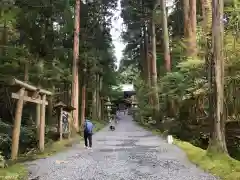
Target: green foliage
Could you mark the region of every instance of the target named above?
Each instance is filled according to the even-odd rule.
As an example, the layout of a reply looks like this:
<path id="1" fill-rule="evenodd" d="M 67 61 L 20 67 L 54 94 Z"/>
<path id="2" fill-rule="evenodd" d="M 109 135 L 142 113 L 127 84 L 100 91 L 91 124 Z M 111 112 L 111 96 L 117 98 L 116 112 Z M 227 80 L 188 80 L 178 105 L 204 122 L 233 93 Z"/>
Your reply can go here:
<path id="1" fill-rule="evenodd" d="M 154 107 L 151 106 L 149 102 L 149 94 L 151 94 L 151 89 L 148 88 L 148 87 L 143 80 L 140 79 L 142 78 L 138 78 L 134 83 L 135 87 L 137 91 L 136 92 L 136 97 L 138 101 L 138 110 L 140 110 L 141 111 L 137 112 L 139 114 L 136 114 L 140 121 L 144 124 L 144 123 L 148 123 L 151 119 L 148 118 L 152 116 L 151 114 Z"/>
<path id="2" fill-rule="evenodd" d="M 0 179 L 19 180 L 23 180 L 27 178 L 27 173 L 28 173 L 24 166 L 24 165 L 17 164 L 12 166 L 11 166 L 7 168 L 1 169 L 0 170 Z"/>
<path id="3" fill-rule="evenodd" d="M 238 180 L 240 177 L 240 170 L 239 168 L 240 162 L 226 155 L 222 154 L 209 154 L 204 150 L 194 146 L 192 144 L 185 142 L 180 141 L 175 139 L 174 143 L 185 151 L 189 159 L 194 163 L 203 169 L 224 180 Z"/>
<path id="4" fill-rule="evenodd" d="M 1 152 L 0 153 L 0 168 L 4 168 L 5 166 L 5 159 Z"/>
<path id="5" fill-rule="evenodd" d="M 112 101 L 117 100 L 121 98 L 122 98 L 123 94 L 122 90 L 120 86 L 115 87 L 114 85 L 108 93 L 108 96 L 112 98 L 111 99 Z"/>
<path id="6" fill-rule="evenodd" d="M 70 95 L 72 76 L 73 42 L 74 24 L 74 12 L 75 0 L 48 0 L 36 1 L 24 0 L 26 1 L 17 0 L 12 3 L 4 3 L 0 8 L 0 80 L 1 82 L 11 77 L 26 81 L 30 84 L 51 90 L 55 93 L 53 97 L 48 99 L 52 107 L 57 100 L 65 101 L 66 104 L 70 104 Z M 81 87 L 84 78 L 87 83 L 87 94 L 91 94 L 96 86 L 100 84 L 95 79 L 96 74 L 99 74 L 102 79 L 102 88 L 100 94 L 101 98 L 107 96 L 113 85 L 117 85 L 115 66 L 116 59 L 114 55 L 114 49 L 110 32 L 111 28 L 111 17 L 113 13 L 113 9 L 116 8 L 117 2 L 113 0 L 103 0 L 88 4 L 81 4 L 80 19 L 80 41 L 79 68 L 79 83 Z M 35 118 L 32 113 L 34 105 L 25 103 L 24 108 L 24 114 L 22 120 L 20 143 L 20 153 L 23 153 L 37 146 Z M 7 102 L 12 106 L 4 108 L 12 115 L 0 120 L 0 150 L 6 158 L 9 158 L 11 147 L 12 128 L 14 116 L 15 105 L 15 101 L 5 98 L 5 94 L 1 91 L 0 107 L 2 108 Z M 55 134 L 47 128 L 46 131 L 46 142 L 51 139 L 55 140 Z M 56 126 L 54 117 L 50 117 L 51 126 Z M 88 113 L 89 111 L 89 97 L 86 105 Z M 47 111 L 47 115 L 51 114 L 51 107 Z M 55 110 L 52 114 L 56 116 Z"/>
<path id="7" fill-rule="evenodd" d="M 144 63 L 151 61 L 151 59 L 146 60 L 145 51 L 142 46 L 144 39 L 144 30 L 145 26 L 151 27 L 151 19 L 157 24 L 156 30 L 157 52 L 158 88 L 160 107 L 160 117 L 156 122 L 160 128 L 166 128 L 168 132 L 178 137 L 193 143 L 204 148 L 208 145 L 209 132 L 210 132 L 209 108 L 214 106 L 214 104 L 209 104 L 209 95 L 211 92 L 209 88 L 208 75 L 209 59 L 212 59 L 211 48 L 207 46 L 206 41 L 209 35 L 205 32 L 202 20 L 203 16 L 200 1 L 198 1 L 197 8 L 197 31 L 196 35 L 198 55 L 194 58 L 186 57 L 185 51 L 188 47 L 185 45 L 183 37 L 184 31 L 184 22 L 183 1 L 175 1 L 168 18 L 169 37 L 170 41 L 172 72 L 166 72 L 163 54 L 162 38 L 162 29 L 160 21 L 161 12 L 157 11 L 153 12 L 154 7 L 152 1 L 140 2 L 136 5 L 136 1 L 132 0 L 130 1 L 123 1 L 123 5 L 122 16 L 126 27 L 123 33 L 123 38 L 127 44 L 120 67 L 121 73 L 130 79 L 131 75 L 128 73 L 129 67 L 138 69 L 139 73 L 133 82 L 136 86 L 138 105 L 136 116 L 143 124 L 149 124 L 149 119 L 152 115 L 151 98 L 152 90 L 151 86 L 145 76 L 146 66 Z M 239 93 L 240 77 L 239 60 L 240 56 L 239 25 L 239 1 L 225 2 L 225 6 L 224 8 L 225 14 L 224 50 L 225 60 L 225 85 L 224 92 L 225 94 L 226 120 L 239 120 L 240 109 L 240 102 L 237 97 Z M 238 152 L 236 145 L 236 138 L 232 138 L 227 134 L 227 139 L 230 155 L 234 154 L 232 149 Z M 147 28 L 148 37 L 151 36 L 151 28 Z M 150 53 L 152 44 L 149 42 L 148 47 Z M 234 136 L 231 132 L 232 137 L 238 136 L 238 133 L 234 131 Z M 210 40 L 208 45 L 212 46 Z"/>
<path id="8" fill-rule="evenodd" d="M 130 65 L 126 67 L 123 66 L 120 70 L 119 68 L 119 76 L 117 76 L 118 80 L 120 84 L 130 84 L 134 82 L 139 75 L 139 70 L 132 65 Z"/>

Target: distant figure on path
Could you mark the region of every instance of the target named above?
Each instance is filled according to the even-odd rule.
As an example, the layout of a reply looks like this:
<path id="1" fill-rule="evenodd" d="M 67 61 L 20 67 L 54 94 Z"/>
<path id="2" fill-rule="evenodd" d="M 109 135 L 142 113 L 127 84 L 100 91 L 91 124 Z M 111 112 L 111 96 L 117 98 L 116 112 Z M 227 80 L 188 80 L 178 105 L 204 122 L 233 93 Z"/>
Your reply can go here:
<path id="1" fill-rule="evenodd" d="M 115 122 L 118 123 L 120 119 L 120 111 L 118 109 L 115 116 Z"/>
<path id="2" fill-rule="evenodd" d="M 114 131 L 115 129 L 115 127 L 116 123 L 114 118 L 116 117 L 112 116 L 109 122 L 110 124 L 109 129 L 110 127 L 110 130 Z"/>
<path id="3" fill-rule="evenodd" d="M 94 127 L 91 121 L 87 119 L 85 120 L 84 129 L 84 136 L 85 144 L 85 148 L 90 148 L 91 150 L 92 146 L 92 141 L 93 127 Z M 89 141 L 89 145 L 88 147 L 88 143 Z"/>
<path id="4" fill-rule="evenodd" d="M 124 115 L 127 115 L 128 114 L 128 110 L 127 106 L 125 106 Z"/>

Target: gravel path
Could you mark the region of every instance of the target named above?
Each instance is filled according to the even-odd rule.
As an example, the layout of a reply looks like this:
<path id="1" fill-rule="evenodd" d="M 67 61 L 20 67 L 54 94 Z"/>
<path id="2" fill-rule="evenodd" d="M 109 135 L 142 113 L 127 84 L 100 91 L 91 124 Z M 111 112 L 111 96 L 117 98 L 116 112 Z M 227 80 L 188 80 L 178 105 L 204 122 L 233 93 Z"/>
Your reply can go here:
<path id="1" fill-rule="evenodd" d="M 184 152 L 175 146 L 167 144 L 165 141 L 140 127 L 133 122 L 129 116 L 127 116 L 119 122 L 115 131 L 109 131 L 107 127 L 93 136 L 93 150 L 88 150 L 83 148 L 83 144 L 79 144 L 66 151 L 45 159 L 36 160 L 28 164 L 30 175 L 29 179 L 48 180 L 216 180 L 218 179 L 202 171 L 188 161 Z"/>

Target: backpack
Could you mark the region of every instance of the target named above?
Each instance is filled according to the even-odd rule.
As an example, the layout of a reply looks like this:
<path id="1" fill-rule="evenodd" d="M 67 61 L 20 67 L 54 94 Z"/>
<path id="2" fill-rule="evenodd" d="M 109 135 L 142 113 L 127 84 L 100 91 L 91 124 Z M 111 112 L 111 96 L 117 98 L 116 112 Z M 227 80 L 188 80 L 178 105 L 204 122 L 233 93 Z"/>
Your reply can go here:
<path id="1" fill-rule="evenodd" d="M 88 133 L 92 133 L 92 130 L 93 126 L 91 122 L 85 122 L 84 131 L 84 132 Z"/>

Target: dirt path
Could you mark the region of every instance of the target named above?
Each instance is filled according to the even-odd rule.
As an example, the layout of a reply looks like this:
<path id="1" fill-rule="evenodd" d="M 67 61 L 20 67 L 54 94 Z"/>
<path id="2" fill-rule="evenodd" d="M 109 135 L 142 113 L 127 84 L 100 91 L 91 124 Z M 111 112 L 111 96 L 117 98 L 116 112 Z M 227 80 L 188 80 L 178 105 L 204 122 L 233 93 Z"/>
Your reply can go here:
<path id="1" fill-rule="evenodd" d="M 31 173 L 29 179 L 35 178 L 39 180 L 216 180 L 218 179 L 202 171 L 188 161 L 184 152 L 175 146 L 167 144 L 166 142 L 159 137 L 153 135 L 137 125 L 132 121 L 130 116 L 125 116 L 119 123 L 115 131 L 109 131 L 107 127 L 93 136 L 93 150 L 84 149 L 82 144 L 76 145 L 67 151 L 55 155 L 46 159 L 42 159 L 31 162 L 28 166 Z"/>

